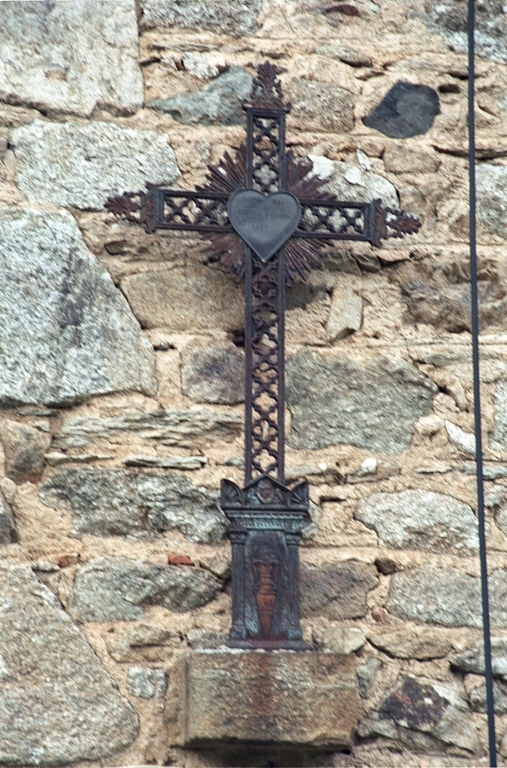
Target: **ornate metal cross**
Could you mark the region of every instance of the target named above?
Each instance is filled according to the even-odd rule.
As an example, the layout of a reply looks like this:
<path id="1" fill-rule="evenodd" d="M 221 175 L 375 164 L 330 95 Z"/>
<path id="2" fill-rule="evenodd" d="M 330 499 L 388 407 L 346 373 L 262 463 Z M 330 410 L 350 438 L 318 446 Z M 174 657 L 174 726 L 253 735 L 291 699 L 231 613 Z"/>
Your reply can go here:
<path id="1" fill-rule="evenodd" d="M 231 647 L 304 650 L 310 648 L 302 639 L 299 614 L 299 544 L 302 526 L 308 519 L 309 495 L 306 481 L 289 490 L 284 483 L 284 322 L 285 286 L 298 278 L 304 280 L 312 268 L 321 266 L 320 253 L 323 247 L 335 240 L 366 241 L 377 247 L 383 238 L 418 232 L 421 222 L 399 210 L 383 207 L 380 199 L 368 203 L 339 201 L 334 195 L 322 189 L 326 182 L 313 174 L 311 161 L 297 161 L 286 148 L 285 121 L 291 106 L 284 102 L 276 67 L 269 62 L 259 65 L 249 100 L 243 105 L 247 120 L 246 146 L 242 145 L 233 158 L 227 152 L 217 166 L 208 166 L 207 183 L 191 191 L 164 189 L 148 183 L 145 191 L 108 198 L 106 209 L 130 221 L 142 224 L 148 234 L 160 229 L 198 232 L 207 242 L 209 260 L 216 260 L 245 280 L 245 488 L 223 479 L 221 505 L 230 522 L 228 533 L 232 547 L 232 625 L 229 643 Z"/>

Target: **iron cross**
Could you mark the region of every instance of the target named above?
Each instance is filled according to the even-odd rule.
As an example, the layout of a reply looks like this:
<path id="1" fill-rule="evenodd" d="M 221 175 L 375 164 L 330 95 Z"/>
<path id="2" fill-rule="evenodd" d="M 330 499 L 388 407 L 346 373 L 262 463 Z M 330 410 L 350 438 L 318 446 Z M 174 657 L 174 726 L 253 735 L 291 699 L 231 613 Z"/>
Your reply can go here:
<path id="1" fill-rule="evenodd" d="M 267 61 L 258 67 L 249 100 L 243 104 L 247 119 L 246 142 L 232 158 L 227 152 L 217 166 L 208 166 L 207 183 L 191 191 L 165 189 L 148 183 L 145 191 L 108 198 L 106 209 L 143 226 L 148 234 L 160 229 L 198 232 L 207 242 L 209 260 L 216 260 L 245 280 L 245 483 L 244 489 L 229 480 L 222 480 L 221 506 L 229 521 L 228 535 L 232 546 L 232 623 L 229 642 L 230 647 L 305 650 L 310 647 L 302 640 L 299 611 L 299 544 L 302 526 L 308 520 L 309 494 L 306 480 L 289 490 L 284 483 L 284 331 L 285 287 L 298 278 L 304 280 L 312 268 L 321 266 L 320 254 L 323 247 L 334 240 L 365 241 L 377 247 L 383 239 L 417 232 L 422 223 L 400 210 L 384 207 L 380 199 L 369 202 L 343 202 L 322 188 L 326 182 L 313 174 L 311 161 L 297 161 L 286 148 L 285 121 L 291 105 L 284 102 L 276 67 Z"/>

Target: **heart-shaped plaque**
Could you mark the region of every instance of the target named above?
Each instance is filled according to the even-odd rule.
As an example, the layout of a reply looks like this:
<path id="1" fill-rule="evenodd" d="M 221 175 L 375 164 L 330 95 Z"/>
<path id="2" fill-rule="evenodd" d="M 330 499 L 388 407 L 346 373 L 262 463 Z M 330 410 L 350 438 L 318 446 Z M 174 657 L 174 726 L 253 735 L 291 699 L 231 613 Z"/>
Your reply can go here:
<path id="1" fill-rule="evenodd" d="M 295 231 L 301 218 L 301 207 L 296 197 L 288 192 L 279 192 L 266 196 L 255 190 L 238 190 L 229 197 L 228 204 L 228 214 L 230 222 L 237 233 L 262 261 L 266 262 L 279 250 Z"/>

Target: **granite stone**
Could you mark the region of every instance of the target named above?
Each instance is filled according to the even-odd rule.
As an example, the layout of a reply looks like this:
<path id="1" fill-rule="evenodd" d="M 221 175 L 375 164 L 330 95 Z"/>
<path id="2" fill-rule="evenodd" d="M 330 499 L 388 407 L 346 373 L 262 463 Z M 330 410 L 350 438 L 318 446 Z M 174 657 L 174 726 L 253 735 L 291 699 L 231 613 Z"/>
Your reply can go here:
<path id="1" fill-rule="evenodd" d="M 462 259 L 452 256 L 443 256 L 438 259 L 417 261 L 405 261 L 389 271 L 388 276 L 391 281 L 400 286 L 402 299 L 408 309 L 403 319 L 415 325 L 420 324 L 431 325 L 440 330 L 458 333 L 471 330 L 470 280 L 468 271 Z M 480 329 L 484 330 L 489 326 L 502 326 L 506 313 L 507 301 L 502 298 L 501 291 L 502 279 L 496 270 L 489 270 L 482 274 L 478 284 L 478 291 L 481 308 Z"/>
<path id="2" fill-rule="evenodd" d="M 227 341 L 209 341 L 196 342 L 186 347 L 182 353 L 182 365 L 181 370 L 182 392 L 196 402 L 203 403 L 236 404 L 244 400 L 244 353 L 231 342 Z"/>
<path id="3" fill-rule="evenodd" d="M 504 450 L 507 446 L 507 380 L 501 379 L 496 386 L 494 401 L 494 423 L 492 432 L 490 434 L 491 448 L 499 450 Z"/>
<path id="4" fill-rule="evenodd" d="M 440 553 L 465 552 L 476 552 L 479 546 L 476 516 L 470 506 L 450 496 L 423 490 L 407 490 L 397 493 L 378 493 L 360 501 L 354 516 L 366 526 L 375 530 L 379 536 L 379 547 L 386 548 L 416 549 Z"/>
<path id="5" fill-rule="evenodd" d="M 167 689 L 167 679 L 166 674 L 163 669 L 150 667 L 131 667 L 128 672 L 127 679 L 127 687 L 132 696 L 146 699 L 163 698 Z"/>
<path id="6" fill-rule="evenodd" d="M 121 287 L 142 327 L 150 329 L 162 327 L 174 331 L 190 332 L 216 328 L 228 331 L 237 331 L 244 327 L 244 304 L 242 288 L 232 276 L 200 264 L 189 262 L 185 268 L 176 267 L 172 269 L 138 274 L 126 277 L 121 282 Z"/>
<path id="7" fill-rule="evenodd" d="M 507 167 L 493 165 L 489 163 L 480 163 L 477 168 L 478 219 L 487 233 L 507 239 Z"/>
<path id="8" fill-rule="evenodd" d="M 303 617 L 308 618 L 314 615 L 320 615 L 332 620 L 339 620 L 357 618 L 364 616 L 367 609 L 366 600 L 368 592 L 379 584 L 376 569 L 372 566 L 353 560 L 334 565 L 325 565 L 319 568 L 302 565 L 301 570 L 301 611 Z"/>
<path id="9" fill-rule="evenodd" d="M 432 30 L 440 33 L 458 51 L 467 52 L 467 0 L 427 0 L 424 4 L 425 14 L 421 14 L 421 4 L 417 2 L 411 5 L 417 15 L 421 15 Z M 488 57 L 492 59 L 507 59 L 507 54 L 506 40 L 507 36 L 507 25 L 505 17 L 505 6 L 502 0 L 489 0 L 476 6 L 476 48 L 479 55 Z"/>
<path id="10" fill-rule="evenodd" d="M 73 121 L 62 123 L 51 123 L 37 120 L 16 130 L 12 133 L 12 143 L 17 160 L 16 180 L 18 185 L 31 203 L 96 210 L 103 210 L 106 199 L 110 196 L 143 189 L 147 180 L 155 184 L 168 185 L 180 175 L 174 152 L 167 137 L 150 130 L 138 130 L 120 127 L 112 123 L 93 121 L 83 125 Z"/>
<path id="11" fill-rule="evenodd" d="M 431 411 L 431 395 L 434 385 L 403 359 L 376 358 L 367 366 L 363 366 L 344 353 L 323 354 L 312 349 L 302 349 L 287 360 L 287 402 L 292 415 L 292 429 L 287 442 L 296 449 L 316 449 L 331 445 L 350 444 L 363 448 L 392 454 L 400 452 L 408 447 L 412 438 L 414 421 Z"/>
<path id="12" fill-rule="evenodd" d="M 420 629 L 405 630 L 373 629 L 367 632 L 368 641 L 377 648 L 396 658 L 426 660 L 445 657 L 452 649 L 452 644 L 445 630 L 429 629 L 425 627 Z"/>
<path id="13" fill-rule="evenodd" d="M 157 111 L 169 114 L 177 121 L 187 124 L 218 125 L 230 125 L 243 124 L 245 120 L 245 114 L 241 104 L 249 96 L 252 86 L 252 77 L 243 67 L 233 66 L 198 91 L 189 91 L 166 98 L 156 98 L 148 101 L 147 106 Z"/>
<path id="14" fill-rule="evenodd" d="M 18 537 L 12 516 L 2 493 L 0 491 L 0 546 L 4 546 L 16 542 Z"/>
<path id="15" fill-rule="evenodd" d="M 116 628 L 106 634 L 105 640 L 108 651 L 114 660 L 121 663 L 126 662 L 142 663 L 147 662 L 160 662 L 165 661 L 172 656 L 175 649 L 179 647 L 180 643 L 179 633 L 158 625 L 137 621 L 126 628 Z"/>
<path id="16" fill-rule="evenodd" d="M 257 28 L 257 18 L 262 6 L 262 0 L 236 0 L 224 3 L 220 0 L 139 0 L 142 11 L 141 23 L 143 28 L 150 28 L 158 26 L 175 27 L 180 27 L 197 30 L 206 29 L 227 34 L 236 37 L 254 33 Z"/>
<path id="17" fill-rule="evenodd" d="M 36 481 L 40 476 L 44 467 L 44 456 L 51 443 L 51 437 L 46 433 L 30 426 L 10 419 L 0 421 L 0 439 L 5 455 L 5 466 L 7 477 L 19 483 L 26 481 Z"/>
<path id="18" fill-rule="evenodd" d="M 152 347 L 141 333 L 140 328 L 125 299 L 114 285 L 112 279 L 87 248 L 73 217 L 69 213 L 23 208 L 0 208 L 0 276 L 3 287 L 0 298 L 0 403 L 4 406 L 28 404 L 68 405 L 85 400 L 95 395 L 133 390 L 152 395 L 157 391 L 154 377 L 155 357 Z"/>
<path id="19" fill-rule="evenodd" d="M 466 699 L 456 688 L 438 681 L 426 680 L 408 676 L 400 680 L 396 687 L 385 696 L 371 715 L 361 722 L 358 733 L 362 737 L 382 736 L 418 751 L 446 751 L 449 744 L 474 753 L 481 753 L 482 749 Z"/>
<path id="20" fill-rule="evenodd" d="M 0 101 L 22 104 L 44 110 L 88 116 L 97 108 L 105 108 L 119 114 L 130 114 L 140 108 L 143 102 L 143 83 L 141 70 L 138 63 L 138 35 L 135 0 L 119 0 L 113 4 L 97 0 L 72 0 L 74 2 L 30 3 L 5 2 L 0 4 L 0 27 L 2 31 L 0 42 Z"/>
<path id="21" fill-rule="evenodd" d="M 163 473 L 131 471 L 120 469 L 92 468 L 84 467 L 58 470 L 41 486 L 40 497 L 44 502 L 58 508 L 62 506 L 70 508 L 73 522 L 72 533 L 77 536 L 88 534 L 99 536 L 123 535 L 144 530 L 161 532 L 177 528 L 190 540 L 202 543 L 216 543 L 224 537 L 226 521 L 220 508 L 218 492 L 206 488 L 193 485 L 190 479 L 181 473 L 167 471 Z"/>
<path id="22" fill-rule="evenodd" d="M 472 673 L 481 675 L 485 675 L 484 642 L 476 642 L 463 651 L 456 653 L 451 657 L 450 662 L 452 667 L 466 673 Z M 491 639 L 492 661 L 492 675 L 507 683 L 507 636 L 493 636 Z"/>
<path id="23" fill-rule="evenodd" d="M 201 606 L 212 600 L 221 588 L 221 583 L 208 573 L 202 570 L 148 562 L 120 557 L 101 556 L 90 560 L 77 571 L 74 581 L 74 600 L 71 612 L 74 618 L 80 623 L 91 621 L 126 621 L 138 619 L 143 616 L 145 606 L 154 605 L 161 605 L 171 611 L 182 613 Z"/>
<path id="24" fill-rule="evenodd" d="M 392 577 L 387 607 L 390 612 L 398 617 L 423 623 L 436 624 L 451 627 L 471 627 L 482 628 L 482 608 L 480 579 L 452 568 L 445 569 L 427 565 L 396 573 Z M 491 623 L 495 627 L 507 627 L 507 572 L 502 569 L 493 570 L 489 578 Z"/>
<path id="25" fill-rule="evenodd" d="M 353 130 L 354 124 L 354 108 L 351 92 L 331 82 L 320 82 L 316 80 L 307 78 L 300 78 L 289 82 L 287 89 L 287 96 L 292 105 L 292 110 L 289 117 L 289 124 L 304 130 L 329 131 L 337 133 L 347 133 Z"/>
<path id="26" fill-rule="evenodd" d="M 29 566 L 3 563 L 0 567 L 0 591 L 2 599 L 2 619 L 0 623 L 0 762 L 7 765 L 24 766 L 57 766 L 82 761 L 99 761 L 127 747 L 138 735 L 138 717 L 131 705 L 119 692 L 116 684 L 103 667 L 93 650 L 50 591 L 33 573 Z"/>

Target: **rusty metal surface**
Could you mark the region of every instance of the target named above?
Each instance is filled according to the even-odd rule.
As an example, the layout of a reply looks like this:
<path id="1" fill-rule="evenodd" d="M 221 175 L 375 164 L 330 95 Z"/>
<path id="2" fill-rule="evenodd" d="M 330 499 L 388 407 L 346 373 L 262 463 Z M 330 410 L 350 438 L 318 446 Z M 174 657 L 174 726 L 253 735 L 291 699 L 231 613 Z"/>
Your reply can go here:
<path id="1" fill-rule="evenodd" d="M 321 250 L 336 240 L 366 241 L 378 247 L 383 239 L 417 232 L 422 222 L 403 211 L 382 206 L 381 199 L 363 203 L 337 200 L 336 196 L 322 188 L 327 182 L 312 173 L 312 162 L 298 160 L 286 149 L 285 122 L 291 105 L 284 102 L 276 67 L 268 62 L 259 66 L 250 97 L 243 105 L 247 118 L 246 141 L 233 156 L 226 152 L 217 166 L 209 165 L 205 184 L 192 191 L 165 189 L 148 183 L 145 191 L 108 198 L 105 209 L 154 233 L 158 229 L 199 232 L 206 242 L 208 261 L 218 261 L 245 281 L 245 490 L 226 480 L 222 485 L 222 506 L 230 522 L 229 533 L 233 556 L 232 579 L 233 603 L 230 645 L 237 647 L 308 649 L 301 636 L 299 617 L 299 571 L 298 546 L 302 527 L 308 519 L 308 489 L 305 483 L 290 491 L 284 484 L 284 331 L 285 285 L 306 278 L 312 268 L 321 266 Z M 273 215 L 266 216 L 264 202 L 248 215 L 248 225 L 230 221 L 231 200 L 243 192 L 262 195 L 264 201 L 283 192 L 278 223 Z M 290 218 L 289 194 L 298 205 L 298 215 Z M 261 232 L 262 248 L 252 233 L 257 229 Z"/>

